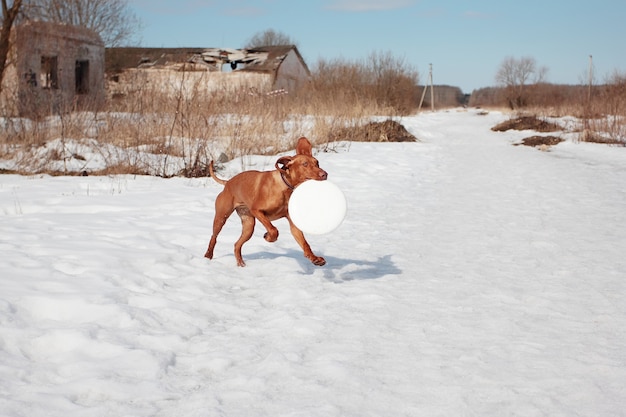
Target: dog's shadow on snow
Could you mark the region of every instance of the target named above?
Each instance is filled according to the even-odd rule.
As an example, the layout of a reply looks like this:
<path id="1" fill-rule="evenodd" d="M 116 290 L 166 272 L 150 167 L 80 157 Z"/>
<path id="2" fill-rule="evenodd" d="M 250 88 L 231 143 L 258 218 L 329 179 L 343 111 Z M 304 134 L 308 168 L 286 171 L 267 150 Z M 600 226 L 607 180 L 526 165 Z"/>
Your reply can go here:
<path id="1" fill-rule="evenodd" d="M 317 269 L 321 268 L 325 279 L 334 282 L 339 283 L 357 280 L 365 280 L 378 279 L 386 276 L 395 275 L 400 275 L 402 272 L 391 259 L 391 255 L 385 255 L 373 260 L 353 259 L 349 259 L 329 256 L 325 256 L 327 264 L 321 267 L 316 267 L 310 263 L 302 265 L 305 272 L 311 274 Z"/>
<path id="2" fill-rule="evenodd" d="M 302 268 L 301 274 L 306 275 L 311 275 L 318 271 L 322 272 L 326 280 L 337 283 L 359 280 L 365 280 L 378 279 L 385 276 L 396 275 L 400 275 L 402 272 L 391 259 L 391 255 L 381 256 L 374 260 L 353 259 L 349 259 L 330 256 L 324 256 L 326 263 L 324 266 L 315 266 L 307 259 L 303 257 L 301 252 L 289 250 L 280 254 L 276 253 L 272 254 L 265 252 L 247 255 L 246 259 L 261 259 L 290 257 L 297 260 Z"/>

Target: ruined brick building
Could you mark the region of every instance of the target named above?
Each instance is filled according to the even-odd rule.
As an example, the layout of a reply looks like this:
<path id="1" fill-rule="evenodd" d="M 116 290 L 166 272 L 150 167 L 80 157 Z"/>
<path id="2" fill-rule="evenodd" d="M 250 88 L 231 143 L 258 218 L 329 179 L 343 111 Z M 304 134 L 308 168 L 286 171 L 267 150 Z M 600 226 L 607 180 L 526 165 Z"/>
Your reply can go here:
<path id="1" fill-rule="evenodd" d="M 5 114 L 16 114 L 30 117 L 76 110 L 98 108 L 105 100 L 104 77 L 104 68 L 105 50 L 104 45 L 98 34 L 85 28 L 55 23 L 34 21 L 25 23 L 15 27 L 12 36 L 12 45 L 4 78 L 1 101 L 2 109 Z"/>

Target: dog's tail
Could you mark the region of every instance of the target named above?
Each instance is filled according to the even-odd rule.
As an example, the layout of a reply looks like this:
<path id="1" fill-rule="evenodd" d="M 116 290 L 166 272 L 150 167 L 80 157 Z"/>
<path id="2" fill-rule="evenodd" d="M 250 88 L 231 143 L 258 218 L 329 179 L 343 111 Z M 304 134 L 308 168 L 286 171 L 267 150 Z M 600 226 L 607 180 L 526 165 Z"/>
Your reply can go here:
<path id="1" fill-rule="evenodd" d="M 214 171 L 214 163 L 212 160 L 209 165 L 209 173 L 211 177 L 214 180 L 220 184 L 225 185 L 226 185 L 227 181 L 219 178 L 216 175 Z"/>

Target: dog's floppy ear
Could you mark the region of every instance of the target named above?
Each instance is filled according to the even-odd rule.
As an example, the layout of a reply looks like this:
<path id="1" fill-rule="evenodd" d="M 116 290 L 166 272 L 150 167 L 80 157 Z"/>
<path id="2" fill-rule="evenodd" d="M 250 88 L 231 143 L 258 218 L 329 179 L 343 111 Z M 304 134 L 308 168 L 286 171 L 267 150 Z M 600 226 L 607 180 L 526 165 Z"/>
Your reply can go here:
<path id="1" fill-rule="evenodd" d="M 292 160 L 293 158 L 289 156 L 284 156 L 280 158 L 279 158 L 275 164 L 275 168 L 279 171 L 283 173 L 287 171 L 288 166 Z"/>
<path id="2" fill-rule="evenodd" d="M 307 138 L 305 137 L 301 137 L 300 139 L 299 137 L 296 147 L 296 154 L 310 156 L 312 156 L 312 148 L 311 144 Z"/>

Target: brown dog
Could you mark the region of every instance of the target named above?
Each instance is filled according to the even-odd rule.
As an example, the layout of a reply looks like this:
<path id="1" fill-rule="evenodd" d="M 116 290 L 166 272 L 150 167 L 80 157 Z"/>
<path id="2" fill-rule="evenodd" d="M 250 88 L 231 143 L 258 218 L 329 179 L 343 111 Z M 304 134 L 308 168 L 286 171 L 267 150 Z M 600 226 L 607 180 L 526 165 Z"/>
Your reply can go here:
<path id="1" fill-rule="evenodd" d="M 263 238 L 269 242 L 275 242 L 278 237 L 278 230 L 272 225 L 271 221 L 286 217 L 289 222 L 292 234 L 304 252 L 304 256 L 314 264 L 320 266 L 325 265 L 325 259 L 314 254 L 304 237 L 303 232 L 294 225 L 290 218 L 288 211 L 288 205 L 289 199 L 295 187 L 307 180 L 326 180 L 328 175 L 325 171 L 320 168 L 317 160 L 312 155 L 312 150 L 310 142 L 302 136 L 297 143 L 295 156 L 285 156 L 278 159 L 275 165 L 276 170 L 263 172 L 257 171 L 246 171 L 239 174 L 227 181 L 219 178 L 214 174 L 213 161 L 209 166 L 210 175 L 217 182 L 224 185 L 224 189 L 217 197 L 215 203 L 215 214 L 213 226 L 213 233 L 205 257 L 212 259 L 217 237 L 228 218 L 236 210 L 242 222 L 242 234 L 235 244 L 234 251 L 238 266 L 245 266 L 241 252 L 242 245 L 251 238 L 255 225 L 255 219 L 259 220 L 267 230 Z"/>

